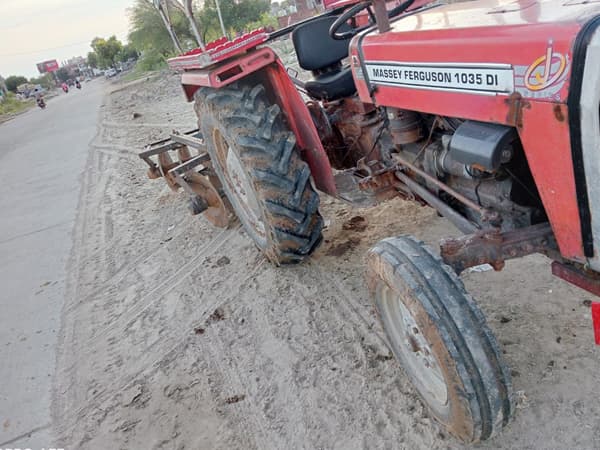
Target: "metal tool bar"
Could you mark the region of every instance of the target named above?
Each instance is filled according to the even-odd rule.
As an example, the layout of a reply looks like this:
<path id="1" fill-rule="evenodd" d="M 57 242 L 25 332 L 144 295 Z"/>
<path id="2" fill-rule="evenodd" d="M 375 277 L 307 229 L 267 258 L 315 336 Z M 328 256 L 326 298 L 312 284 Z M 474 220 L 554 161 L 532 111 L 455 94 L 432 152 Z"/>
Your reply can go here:
<path id="1" fill-rule="evenodd" d="M 412 192 L 420 197 L 442 215 L 452 222 L 456 227 L 464 233 L 470 234 L 478 230 L 478 227 L 438 198 L 438 197 L 402 172 L 396 171 L 395 176 L 407 186 Z"/>
<path id="2" fill-rule="evenodd" d="M 171 139 L 170 137 L 152 143 L 146 146 L 146 148 L 152 148 L 159 145 L 168 143 L 172 140 Z M 185 135 L 191 135 L 197 133 L 199 133 L 199 129 L 197 128 L 183 133 Z"/>
<path id="3" fill-rule="evenodd" d="M 172 134 L 170 137 L 175 142 L 181 144 L 186 145 L 190 147 L 195 148 L 201 151 L 206 151 L 206 145 L 203 139 L 196 137 L 185 135 Z M 202 136 L 199 132 L 197 136 Z"/>
<path id="4" fill-rule="evenodd" d="M 428 181 L 455 198 L 465 205 L 481 214 L 483 216 L 487 216 L 487 210 L 458 192 L 448 186 L 436 178 L 425 172 L 403 158 L 399 154 L 394 154 L 393 156 L 395 160 Z"/>
<path id="5" fill-rule="evenodd" d="M 138 154 L 140 158 L 145 160 L 151 156 L 157 155 L 166 151 L 173 150 L 181 147 L 183 144 L 176 142 L 170 142 L 157 147 L 152 147 L 152 144 L 146 148 L 148 149 L 143 151 Z"/>
<path id="6" fill-rule="evenodd" d="M 206 153 L 198 155 L 169 170 L 169 174 L 170 173 L 174 175 L 178 174 L 182 174 L 201 164 L 206 161 L 210 160 L 210 156 Z"/>

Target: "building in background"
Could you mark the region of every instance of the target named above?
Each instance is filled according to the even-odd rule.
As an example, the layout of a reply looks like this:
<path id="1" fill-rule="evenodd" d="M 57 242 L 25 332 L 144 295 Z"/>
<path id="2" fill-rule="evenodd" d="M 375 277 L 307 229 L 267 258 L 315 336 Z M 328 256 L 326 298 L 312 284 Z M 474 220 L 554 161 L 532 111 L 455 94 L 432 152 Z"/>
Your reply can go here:
<path id="1" fill-rule="evenodd" d="M 57 60 L 53 59 L 55 60 L 50 60 L 46 61 L 36 64 L 39 73 L 42 75 L 46 73 L 52 73 L 58 70 L 59 66 Z"/>
<path id="2" fill-rule="evenodd" d="M 321 0 L 285 0 L 280 3 L 272 3 L 271 8 L 271 14 L 277 17 L 279 28 L 285 27 L 318 14 L 322 11 Z"/>

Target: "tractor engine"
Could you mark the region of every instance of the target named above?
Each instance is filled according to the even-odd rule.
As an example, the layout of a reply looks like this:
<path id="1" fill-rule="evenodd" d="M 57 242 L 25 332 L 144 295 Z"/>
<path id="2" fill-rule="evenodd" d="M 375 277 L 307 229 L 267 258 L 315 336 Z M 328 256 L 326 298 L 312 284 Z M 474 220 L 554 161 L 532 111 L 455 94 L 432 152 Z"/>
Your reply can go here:
<path id="1" fill-rule="evenodd" d="M 482 207 L 495 211 L 500 217 L 502 230 L 506 231 L 535 224 L 545 220 L 542 204 L 529 169 L 515 128 L 502 125 L 438 116 L 425 115 L 410 111 L 387 108 L 388 129 L 393 145 L 388 154 L 385 148 L 381 148 L 383 161 L 394 161 L 395 153 Z M 481 217 L 460 204 L 433 183 L 421 179 L 423 184 L 453 207 L 460 210 L 472 221 L 481 225 Z"/>
<path id="2" fill-rule="evenodd" d="M 378 148 L 386 124 L 385 115 L 385 110 L 362 102 L 356 97 L 351 97 L 321 104 L 317 102 L 308 102 L 307 105 L 331 164 L 333 168 L 340 170 L 353 168 L 357 166 L 359 160 L 364 158 L 368 160 L 377 159 L 379 152 Z"/>
<path id="3" fill-rule="evenodd" d="M 327 103 L 308 102 L 308 107 L 333 167 L 339 170 L 357 168 L 359 174 L 366 167 L 391 168 L 398 164 L 398 157 L 409 162 L 482 207 L 495 211 L 499 217 L 501 229 L 505 231 L 535 224 L 546 220 L 542 204 L 528 167 L 518 135 L 514 127 L 424 114 L 413 111 L 390 108 L 377 108 L 354 97 Z M 409 174 L 452 207 L 460 211 L 473 222 L 481 224 L 481 217 L 458 202 L 435 184 L 419 178 L 419 174 Z"/>

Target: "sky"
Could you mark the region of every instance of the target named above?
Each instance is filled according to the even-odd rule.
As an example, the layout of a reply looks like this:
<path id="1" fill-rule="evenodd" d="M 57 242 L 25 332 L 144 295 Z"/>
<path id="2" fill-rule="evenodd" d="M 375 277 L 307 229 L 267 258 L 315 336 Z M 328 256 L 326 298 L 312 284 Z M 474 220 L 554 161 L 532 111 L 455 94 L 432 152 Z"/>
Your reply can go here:
<path id="1" fill-rule="evenodd" d="M 56 58 L 60 62 L 75 56 L 86 56 L 91 49 L 90 43 L 94 37 L 108 37 L 114 34 L 122 41 L 126 41 L 129 22 L 126 9 L 133 4 L 133 0 L 0 0 L 0 75 L 6 78 L 11 75 L 22 75 L 30 78 L 38 75 L 36 63 Z"/>

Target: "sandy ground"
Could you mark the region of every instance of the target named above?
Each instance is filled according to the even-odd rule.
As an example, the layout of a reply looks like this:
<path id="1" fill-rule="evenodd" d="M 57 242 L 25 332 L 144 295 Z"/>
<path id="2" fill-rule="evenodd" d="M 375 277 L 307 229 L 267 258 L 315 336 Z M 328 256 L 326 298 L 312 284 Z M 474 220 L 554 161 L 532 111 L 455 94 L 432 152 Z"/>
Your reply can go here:
<path id="1" fill-rule="evenodd" d="M 310 448 L 320 449 L 391 448 L 421 449 L 460 448 L 459 444 L 432 421 L 383 341 L 383 335 L 363 282 L 363 260 L 367 249 L 382 237 L 410 233 L 434 245 L 441 238 L 456 231 L 429 209 L 394 200 L 371 210 L 357 210 L 328 198 L 322 198 L 322 214 L 330 221 L 323 244 L 311 260 L 299 266 L 275 268 L 262 257 L 239 226 L 224 230 L 214 228 L 204 219 L 188 214 L 184 194 L 171 192 L 162 180 L 148 180 L 136 152 L 149 142 L 165 136 L 172 129 L 191 129 L 195 123 L 191 106 L 183 100 L 176 76 L 167 75 L 128 86 L 107 96 L 84 176 L 67 288 L 55 391 L 55 421 L 61 446 L 71 449 L 255 449 Z M 588 294 L 552 277 L 547 258 L 535 256 L 508 263 L 504 272 L 468 273 L 463 280 L 482 307 L 511 367 L 517 399 L 516 418 L 502 434 L 478 448 L 600 448 L 599 350 L 593 346 Z M 357 214 L 369 222 L 366 230 L 343 230 L 343 224 Z"/>

